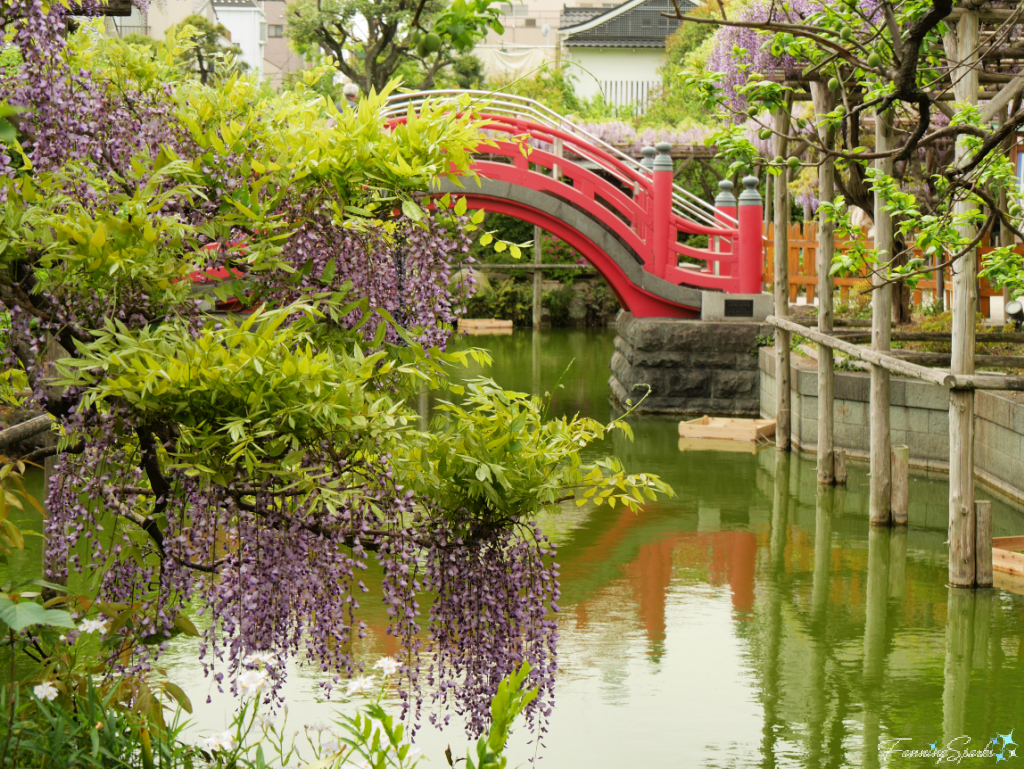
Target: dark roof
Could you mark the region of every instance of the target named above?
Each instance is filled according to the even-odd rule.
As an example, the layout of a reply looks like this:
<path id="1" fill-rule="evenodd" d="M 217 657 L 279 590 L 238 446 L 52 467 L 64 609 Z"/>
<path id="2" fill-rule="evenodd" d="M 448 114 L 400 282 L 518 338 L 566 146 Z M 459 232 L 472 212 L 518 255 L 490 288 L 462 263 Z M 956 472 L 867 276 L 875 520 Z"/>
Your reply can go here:
<path id="1" fill-rule="evenodd" d="M 577 25 L 587 21 L 608 11 L 609 9 L 605 7 L 577 7 L 563 6 L 560 22 L 560 28 Z"/>
<path id="2" fill-rule="evenodd" d="M 629 0 L 617 6 L 608 8 L 586 8 L 563 6 L 559 31 L 567 47 L 654 48 L 664 48 L 666 38 L 678 28 L 680 20 L 667 18 L 660 14 L 676 12 L 672 0 Z M 680 0 L 679 6 L 685 14 L 697 7 L 689 0 Z"/>

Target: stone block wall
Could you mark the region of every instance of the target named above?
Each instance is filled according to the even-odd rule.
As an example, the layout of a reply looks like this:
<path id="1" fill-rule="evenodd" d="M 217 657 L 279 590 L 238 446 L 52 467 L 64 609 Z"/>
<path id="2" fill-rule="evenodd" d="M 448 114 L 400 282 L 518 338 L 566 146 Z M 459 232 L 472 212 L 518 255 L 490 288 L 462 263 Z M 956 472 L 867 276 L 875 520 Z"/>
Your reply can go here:
<path id="1" fill-rule="evenodd" d="M 977 478 L 1016 501 L 1024 501 L 1024 394 L 979 390 L 976 394 L 975 457 Z M 914 380 L 892 377 L 890 425 L 892 444 L 909 446 L 912 466 L 948 472 L 949 444 L 948 391 L 941 386 Z M 869 409 L 870 377 L 867 373 L 837 372 L 835 378 L 835 444 L 853 458 L 867 459 L 870 445 Z M 793 442 L 798 450 L 814 454 L 817 448 L 817 375 L 815 361 L 794 355 L 791 369 Z M 759 352 L 761 415 L 775 418 L 775 357 L 773 347 L 762 347 Z"/>
<path id="2" fill-rule="evenodd" d="M 638 319 L 625 311 L 618 315 L 615 349 L 611 364 L 612 375 L 609 381 L 613 397 L 623 406 L 629 398 L 636 403 L 650 385 L 651 391 L 639 410 L 645 413 L 671 413 L 675 414 L 757 416 L 760 410 L 758 359 L 758 343 L 772 336 L 772 328 L 766 324 L 733 322 L 708 322 L 671 319 Z"/>

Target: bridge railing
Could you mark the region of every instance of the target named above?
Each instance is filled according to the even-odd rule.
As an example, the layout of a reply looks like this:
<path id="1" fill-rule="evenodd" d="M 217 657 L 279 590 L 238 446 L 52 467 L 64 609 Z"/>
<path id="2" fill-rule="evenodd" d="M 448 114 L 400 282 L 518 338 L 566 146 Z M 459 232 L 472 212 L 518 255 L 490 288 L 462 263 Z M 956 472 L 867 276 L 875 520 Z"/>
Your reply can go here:
<path id="1" fill-rule="evenodd" d="M 642 172 L 641 163 L 616 147 L 595 136 L 579 125 L 535 100 L 513 94 L 465 89 L 441 89 L 430 91 L 419 91 L 396 94 L 389 98 L 386 114 L 392 117 L 397 117 L 404 113 L 410 103 L 415 106 L 428 99 L 458 101 L 459 97 L 468 95 L 473 101 L 473 109 L 490 114 L 516 118 L 524 118 L 562 131 L 584 141 L 585 146 L 597 148 L 614 157 L 627 167 Z M 673 207 L 680 216 L 713 226 L 719 221 L 714 206 L 679 186 L 673 184 Z M 731 224 L 736 225 L 735 217 L 731 217 Z"/>
<path id="2" fill-rule="evenodd" d="M 641 163 L 585 132 L 536 102 L 510 96 L 507 108 L 516 107 L 516 114 L 492 111 L 497 96 L 504 100 L 508 95 L 469 91 L 489 97 L 478 104 L 487 111 L 473 114 L 482 121 L 494 146 L 482 145 L 475 169 L 483 177 L 507 181 L 559 197 L 592 214 L 642 259 L 646 271 L 669 282 L 734 293 L 760 293 L 762 288 L 761 202 L 753 176 L 743 180 L 748 189 L 740 197 L 738 215 L 736 198 L 725 188 L 712 205 L 674 186 L 670 145 L 662 143 L 655 148 L 645 148 Z M 395 120 L 402 120 L 409 106 L 440 96 L 454 100 L 465 91 L 405 93 L 393 99 L 388 111 Z M 707 236 L 708 248 L 700 248 L 679 242 L 679 234 Z M 700 264 L 679 263 L 682 256 Z M 463 98 L 458 109 L 467 108 Z"/>

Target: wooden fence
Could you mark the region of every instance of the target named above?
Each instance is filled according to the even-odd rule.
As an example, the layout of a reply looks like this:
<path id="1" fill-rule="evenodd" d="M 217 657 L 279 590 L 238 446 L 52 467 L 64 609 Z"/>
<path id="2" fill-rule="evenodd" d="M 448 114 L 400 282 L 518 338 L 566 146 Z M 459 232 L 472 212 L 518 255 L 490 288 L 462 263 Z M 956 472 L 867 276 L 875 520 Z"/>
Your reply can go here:
<path id="1" fill-rule="evenodd" d="M 804 292 L 808 305 L 813 303 L 818 280 L 817 273 L 817 242 L 818 230 L 816 222 L 804 223 L 794 223 L 789 226 L 789 253 L 788 262 L 790 303 L 795 303 L 800 294 Z M 774 279 L 774 224 L 769 224 L 766 235 L 764 280 L 769 292 Z M 922 277 L 913 293 L 914 306 L 920 306 L 926 292 L 934 302 L 937 282 L 933 273 Z M 851 289 L 862 287 L 867 278 L 863 276 L 853 277 L 834 277 L 834 285 L 839 290 L 842 303 L 849 301 Z M 980 310 L 986 318 L 990 317 L 990 297 L 1001 296 L 1001 292 L 992 288 L 988 281 L 979 279 Z M 945 283 L 946 307 L 951 307 L 951 276 L 947 268 Z M 979 265 L 983 256 L 991 250 L 986 236 L 978 250 Z M 845 251 L 848 243 L 837 238 L 835 248 L 837 252 Z M 915 250 L 915 256 L 921 257 L 920 251 Z"/>

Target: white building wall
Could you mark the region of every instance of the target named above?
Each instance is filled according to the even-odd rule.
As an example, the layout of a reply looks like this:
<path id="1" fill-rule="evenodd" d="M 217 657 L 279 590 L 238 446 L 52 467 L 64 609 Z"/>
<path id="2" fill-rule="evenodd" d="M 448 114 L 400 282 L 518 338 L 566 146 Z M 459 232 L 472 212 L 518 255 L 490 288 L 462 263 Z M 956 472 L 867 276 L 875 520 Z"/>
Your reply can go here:
<path id="1" fill-rule="evenodd" d="M 591 99 L 601 93 L 601 83 L 607 81 L 660 81 L 658 70 L 665 62 L 665 53 L 663 49 L 576 48 L 565 47 L 563 55 L 563 62 L 575 62 L 580 66 L 574 66 L 568 69 L 576 79 L 576 91 L 578 96 Z"/>
<path id="2" fill-rule="evenodd" d="M 216 7 L 217 20 L 227 28 L 231 35 L 231 42 L 238 45 L 242 52 L 241 58 L 249 65 L 250 71 L 256 73 L 261 80 L 263 76 L 264 45 L 261 36 L 261 25 L 265 18 L 261 11 L 254 9 L 240 9 Z"/>
<path id="3" fill-rule="evenodd" d="M 195 5 L 193 0 L 166 0 L 162 5 L 154 1 L 150 2 L 146 13 L 147 35 L 160 42 L 164 40 L 167 29 L 184 21 L 187 16 L 195 13 Z"/>

